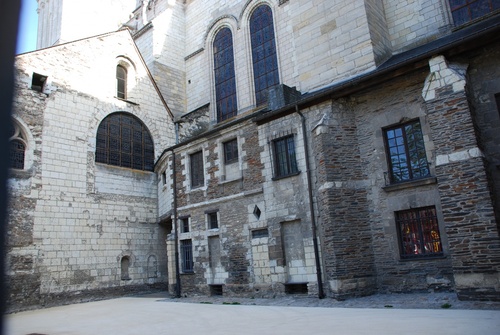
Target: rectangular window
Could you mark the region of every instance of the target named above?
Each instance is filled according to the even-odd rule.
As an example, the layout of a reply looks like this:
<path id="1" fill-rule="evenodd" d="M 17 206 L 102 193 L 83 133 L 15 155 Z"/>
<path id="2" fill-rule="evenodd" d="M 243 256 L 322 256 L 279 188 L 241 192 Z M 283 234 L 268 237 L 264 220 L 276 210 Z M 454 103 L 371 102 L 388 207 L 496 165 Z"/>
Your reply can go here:
<path id="1" fill-rule="evenodd" d="M 166 185 L 167 181 L 166 175 L 166 171 L 163 171 L 161 175 L 162 183 L 162 185 Z"/>
<path id="2" fill-rule="evenodd" d="M 181 240 L 181 253 L 182 267 L 182 271 L 186 273 L 191 272 L 193 272 L 193 257 L 192 246 L 192 242 L 191 238 L 186 240 Z"/>
<path id="3" fill-rule="evenodd" d="M 260 229 L 252 230 L 252 239 L 256 238 L 260 238 L 267 237 L 269 236 L 267 228 L 264 228 Z"/>
<path id="4" fill-rule="evenodd" d="M 189 226 L 189 218 L 187 217 L 185 218 L 181 218 L 180 221 L 180 227 L 181 233 L 188 233 L 190 231 Z"/>
<path id="5" fill-rule="evenodd" d="M 190 165 L 191 187 L 193 188 L 200 187 L 204 185 L 203 161 L 203 155 L 201 150 L 197 152 L 190 155 Z"/>
<path id="6" fill-rule="evenodd" d="M 224 153 L 224 162 L 226 165 L 238 162 L 238 146 L 237 139 L 234 139 L 227 142 L 223 143 Z"/>
<path id="7" fill-rule="evenodd" d="M 388 158 L 390 182 L 395 183 L 428 177 L 430 176 L 430 172 L 427 160 L 423 137 L 420 122 L 415 120 L 408 123 L 389 128 L 384 129 L 384 133 Z"/>
<path id="8" fill-rule="evenodd" d="M 275 177 L 282 177 L 298 173 L 295 150 L 294 139 L 293 135 L 282 138 L 273 141 L 274 156 L 275 166 Z"/>
<path id="9" fill-rule="evenodd" d="M 435 206 L 400 211 L 395 213 L 400 242 L 401 258 L 406 259 L 428 257 L 442 256 L 443 254 Z"/>
<path id="10" fill-rule="evenodd" d="M 219 228 L 218 219 L 218 214 L 217 212 L 213 212 L 211 213 L 207 213 L 208 229 L 215 229 Z"/>
<path id="11" fill-rule="evenodd" d="M 486 15 L 487 14 L 496 10 L 500 9 L 500 1 L 496 0 L 450 0 L 450 6 L 453 19 L 455 25 L 458 26 L 468 22 Z"/>

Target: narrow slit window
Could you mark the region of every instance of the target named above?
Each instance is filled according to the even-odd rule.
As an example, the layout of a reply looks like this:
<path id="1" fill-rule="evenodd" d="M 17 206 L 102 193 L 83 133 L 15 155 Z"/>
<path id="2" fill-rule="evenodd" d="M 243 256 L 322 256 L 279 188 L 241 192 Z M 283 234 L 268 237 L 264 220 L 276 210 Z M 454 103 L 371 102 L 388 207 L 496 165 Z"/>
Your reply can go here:
<path id="1" fill-rule="evenodd" d="M 126 95 L 127 89 L 127 72 L 126 68 L 120 65 L 119 64 L 116 68 L 116 72 L 117 90 L 117 97 L 121 99 L 126 99 L 127 97 L 127 93 Z"/>

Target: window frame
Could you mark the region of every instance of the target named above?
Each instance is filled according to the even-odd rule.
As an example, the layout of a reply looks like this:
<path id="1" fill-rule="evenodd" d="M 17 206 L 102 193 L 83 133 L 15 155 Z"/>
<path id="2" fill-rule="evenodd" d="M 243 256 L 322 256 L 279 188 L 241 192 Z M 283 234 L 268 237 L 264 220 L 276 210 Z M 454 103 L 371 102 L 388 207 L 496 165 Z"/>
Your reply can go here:
<path id="1" fill-rule="evenodd" d="M 180 233 L 189 233 L 190 231 L 190 220 L 189 216 L 187 217 L 183 217 L 179 218 L 179 223 Z"/>
<path id="2" fill-rule="evenodd" d="M 236 138 L 223 142 L 223 146 L 224 164 L 227 165 L 236 163 L 239 161 L 239 157 L 238 142 L 237 138 Z"/>
<path id="3" fill-rule="evenodd" d="M 431 177 L 430 165 L 427 159 L 427 151 L 425 145 L 424 134 L 422 130 L 422 124 L 418 118 L 406 122 L 385 127 L 381 130 L 383 131 L 384 145 L 386 154 L 389 182 L 390 185 L 415 181 Z M 417 157 L 418 163 L 415 167 L 411 162 L 411 150 L 410 150 L 406 127 L 411 126 L 414 128 L 418 125 L 419 134 L 413 133 L 413 135 L 419 135 L 420 137 L 414 140 L 412 146 L 415 146 L 414 150 L 417 150 Z M 401 156 L 400 147 L 401 145 L 391 145 L 391 141 L 397 144 L 397 139 L 402 137 L 405 157 L 397 160 L 399 167 L 393 161 L 393 157 Z M 407 179 L 403 176 L 404 172 L 401 164 L 405 161 L 411 163 L 407 165 L 408 175 Z M 389 137 L 388 133 L 392 131 L 396 133 L 399 128 L 401 131 L 401 136 L 395 136 L 392 138 Z M 393 155 L 391 151 L 392 147 L 397 150 L 397 154 Z M 424 154 L 418 154 L 421 150 Z M 401 176 L 397 176 L 398 172 Z M 426 169 L 427 173 L 424 172 Z"/>
<path id="4" fill-rule="evenodd" d="M 486 0 L 487 2 L 488 10 L 485 12 L 472 12 L 475 4 L 481 5 L 477 3 L 484 0 L 465 0 L 465 4 L 453 5 L 453 0 L 448 0 L 450 12 L 454 25 L 458 27 L 474 21 L 479 19 L 490 14 L 490 13 L 497 12 L 500 8 L 493 8 L 493 0 Z M 461 13 L 466 15 L 462 16 L 459 15 L 459 11 L 463 11 L 464 10 L 466 11 Z"/>
<path id="5" fill-rule="evenodd" d="M 190 154 L 189 155 L 189 163 L 190 183 L 191 189 L 201 188 L 201 187 L 205 186 L 204 163 L 203 150 L 199 150 Z"/>
<path id="6" fill-rule="evenodd" d="M 183 239 L 185 240 L 180 240 L 180 246 L 179 244 L 181 259 L 181 263 L 182 267 L 181 269 L 183 273 L 193 273 L 194 271 L 193 250 L 193 248 L 192 239 Z"/>
<path id="7" fill-rule="evenodd" d="M 250 39 L 252 66 L 252 70 L 254 85 L 256 106 L 261 106 L 268 103 L 268 89 L 280 83 L 276 38 L 275 34 L 273 12 L 270 6 L 266 4 L 261 4 L 255 8 L 249 18 Z"/>
<path id="8" fill-rule="evenodd" d="M 219 212 L 217 211 L 211 211 L 206 213 L 207 227 L 208 230 L 212 230 L 219 229 L 220 227 Z"/>
<path id="9" fill-rule="evenodd" d="M 444 257 L 443 244 L 437 214 L 436 206 L 426 206 L 398 211 L 394 213 L 395 222 L 398 236 L 399 253 L 402 260 L 426 259 Z M 427 252 L 432 248 L 438 251 L 433 252 Z M 407 230 L 407 233 L 403 233 L 403 230 Z M 413 213 L 414 218 L 410 218 Z M 415 227 L 410 228 L 410 224 Z"/>
<path id="10" fill-rule="evenodd" d="M 148 129 L 144 123 L 134 115 L 126 112 L 116 112 L 108 115 L 102 120 L 97 129 L 96 136 L 95 162 L 125 168 L 146 171 L 153 171 L 154 167 L 154 142 Z M 134 137 L 140 130 L 140 142 L 138 137 Z M 128 156 L 130 162 L 126 161 Z M 127 132 L 123 131 L 127 128 Z"/>
<path id="11" fill-rule="evenodd" d="M 237 115 L 238 106 L 237 101 L 236 76 L 235 67 L 233 35 L 230 27 L 224 26 L 216 33 L 212 44 L 213 54 L 214 77 L 216 118 L 218 123 L 224 121 Z"/>
<path id="12" fill-rule="evenodd" d="M 296 175 L 300 173 L 300 171 L 298 168 L 297 155 L 295 143 L 295 136 L 292 134 L 272 140 L 272 158 L 274 163 L 274 167 L 273 171 L 274 175 L 273 180 L 284 178 Z M 277 146 L 281 143 L 285 144 L 284 150 L 280 150 Z M 290 143 L 293 144 L 293 148 L 290 148 Z M 282 152 L 284 156 L 280 154 Z M 284 162 L 281 161 L 284 159 Z"/>
<path id="13" fill-rule="evenodd" d="M 126 66 L 122 65 L 123 64 L 118 64 L 116 67 L 116 94 L 117 98 L 125 100 L 127 99 L 128 70 L 127 70 Z"/>

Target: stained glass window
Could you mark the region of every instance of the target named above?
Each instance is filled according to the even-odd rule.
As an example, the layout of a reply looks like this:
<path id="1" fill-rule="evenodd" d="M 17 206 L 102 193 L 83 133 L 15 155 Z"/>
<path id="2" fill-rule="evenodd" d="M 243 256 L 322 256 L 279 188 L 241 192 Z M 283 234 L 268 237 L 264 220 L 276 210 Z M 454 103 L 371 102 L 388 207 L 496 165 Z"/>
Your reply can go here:
<path id="1" fill-rule="evenodd" d="M 152 171 L 154 163 L 154 148 L 152 139 L 146 126 L 138 119 L 134 116 L 126 113 L 114 113 L 105 118 L 100 124 L 97 132 L 96 147 L 96 162 L 104 163 L 112 165 L 142 170 Z"/>
<path id="2" fill-rule="evenodd" d="M 454 22 L 456 26 L 461 25 L 470 21 L 481 17 L 489 13 L 500 9 L 500 0 L 450 0 L 450 6 Z"/>
<path id="3" fill-rule="evenodd" d="M 417 258 L 424 257 L 441 256 L 443 252 L 440 236 L 435 207 L 432 206 L 396 212 L 396 221 L 400 238 L 401 254 L 401 258 Z"/>
<path id="4" fill-rule="evenodd" d="M 253 65 L 254 81 L 257 106 L 267 103 L 268 97 L 268 89 L 273 86 L 279 84 L 278 68 L 272 12 L 270 7 L 266 5 L 260 5 L 252 14 L 250 20 L 250 25 L 251 41 Z"/>
<path id="5" fill-rule="evenodd" d="M 230 28 L 222 28 L 217 34 L 213 43 L 214 55 L 215 86 L 216 94 L 217 121 L 220 122 L 236 115 L 237 111 L 236 91 L 233 47 L 232 34 Z"/>

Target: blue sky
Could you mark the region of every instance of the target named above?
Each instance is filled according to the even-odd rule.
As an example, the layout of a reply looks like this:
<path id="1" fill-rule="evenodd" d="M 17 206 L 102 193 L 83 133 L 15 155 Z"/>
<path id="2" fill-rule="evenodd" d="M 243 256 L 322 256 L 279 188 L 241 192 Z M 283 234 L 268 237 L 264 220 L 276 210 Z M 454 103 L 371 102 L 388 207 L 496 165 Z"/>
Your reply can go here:
<path id="1" fill-rule="evenodd" d="M 19 29 L 17 43 L 16 54 L 32 51 L 36 49 L 36 45 L 37 25 L 38 19 L 36 10 L 37 10 L 37 0 L 21 0 L 22 5 L 21 10 L 19 25 Z"/>

